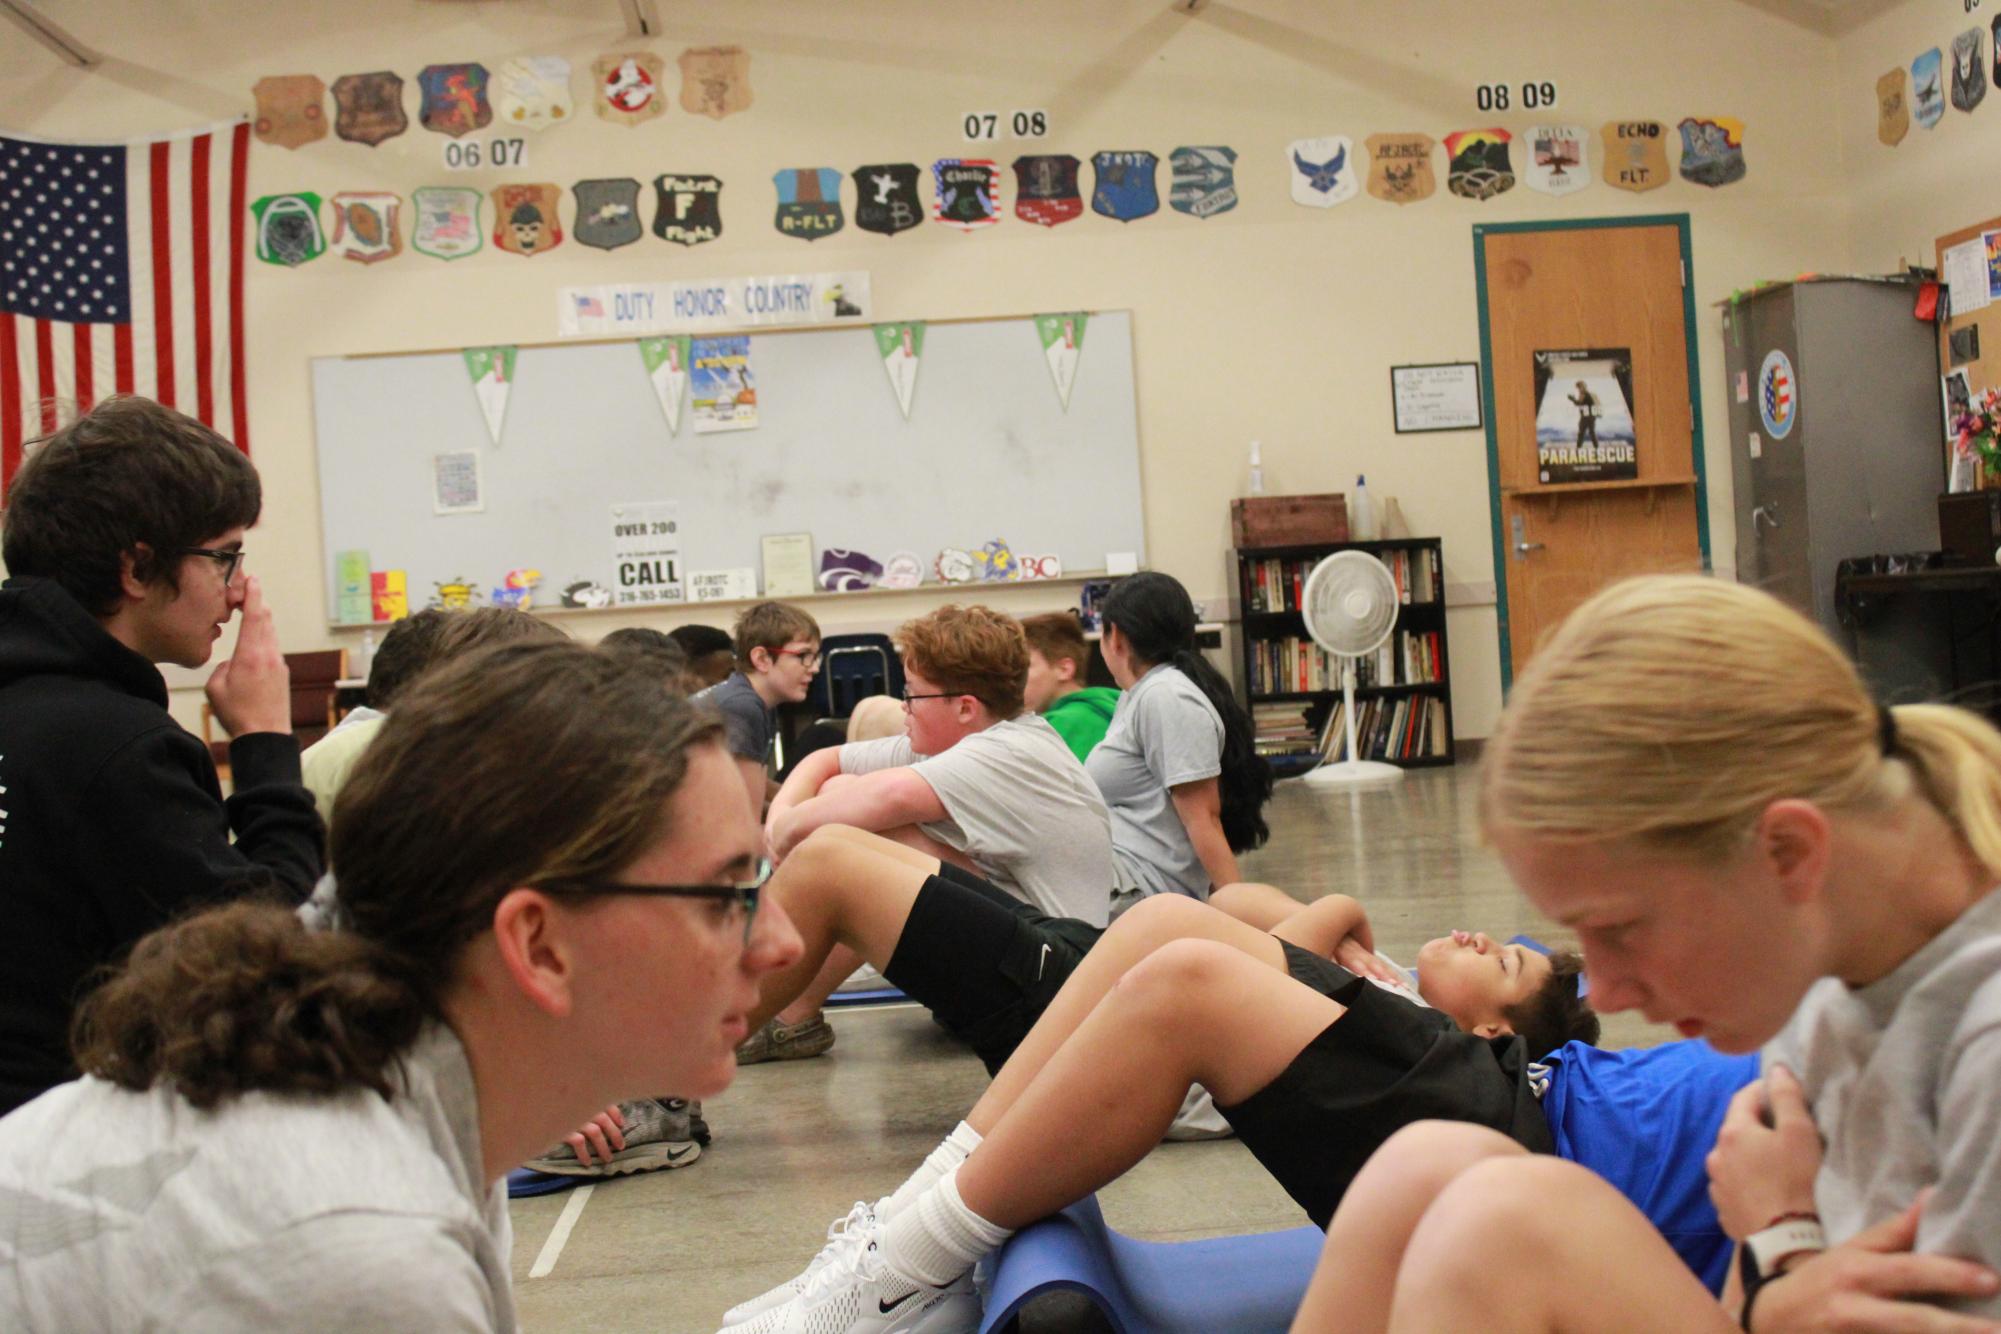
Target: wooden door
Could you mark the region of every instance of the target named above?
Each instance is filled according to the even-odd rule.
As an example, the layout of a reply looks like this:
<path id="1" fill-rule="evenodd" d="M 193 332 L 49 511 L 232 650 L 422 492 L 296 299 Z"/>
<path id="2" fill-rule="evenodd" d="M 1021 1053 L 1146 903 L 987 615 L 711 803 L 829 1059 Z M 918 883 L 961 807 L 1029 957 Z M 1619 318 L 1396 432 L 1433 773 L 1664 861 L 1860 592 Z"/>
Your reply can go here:
<path id="1" fill-rule="evenodd" d="M 1479 229 L 1496 470 L 1504 608 L 1501 649 L 1511 674 L 1521 669 L 1545 635 L 1592 592 L 1618 578 L 1645 572 L 1703 569 L 1680 231 L 1671 224 L 1533 230 Z M 1631 355 L 1631 415 L 1637 463 L 1636 479 L 1543 482 L 1537 447 L 1536 351 L 1627 348 Z"/>

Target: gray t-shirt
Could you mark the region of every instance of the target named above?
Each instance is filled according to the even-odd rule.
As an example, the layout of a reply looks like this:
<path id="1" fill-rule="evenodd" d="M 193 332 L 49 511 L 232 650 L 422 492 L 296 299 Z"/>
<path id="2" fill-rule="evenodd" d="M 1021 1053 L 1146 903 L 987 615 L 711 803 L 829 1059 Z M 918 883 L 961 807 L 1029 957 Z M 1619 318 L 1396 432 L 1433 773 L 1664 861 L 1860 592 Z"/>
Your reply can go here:
<path id="1" fill-rule="evenodd" d="M 769 762 L 775 735 L 775 713 L 764 704 L 745 674 L 739 671 L 714 686 L 698 693 L 692 698 L 709 704 L 720 712 L 724 720 L 726 747 L 732 756 L 764 764 Z"/>
<path id="2" fill-rule="evenodd" d="M 1815 983 L 1784 1030 L 1764 1050 L 1765 1065 L 1783 1063 L 1800 1077 L 1826 1147 L 1814 1194 L 1831 1243 L 1841 1241 L 1906 1209 L 1924 1186 L 1937 1187 L 1920 1220 L 1916 1249 L 2001 1266 L 2001 892 L 1990 892 L 1889 975 L 1857 991 L 1830 977 Z M 2001 1315 L 2001 1297 L 1953 1307 L 1991 1317 Z"/>
<path id="3" fill-rule="evenodd" d="M 1211 881 L 1173 804 L 1170 787 L 1219 776 L 1225 725 L 1214 706 L 1186 674 L 1171 665 L 1155 666 L 1121 696 L 1103 741 L 1091 753 L 1086 766 L 1109 808 L 1121 890 L 1150 894 L 1172 890 L 1206 901 Z"/>
<path id="4" fill-rule="evenodd" d="M 325 1098 L 246 1094 L 203 1113 L 163 1086 L 138 1094 L 92 1077 L 59 1086 L 0 1120 L 0 1330 L 17 1331 L 111 1330 L 298 1331 L 381 1329 L 508 1332 L 517 1328 L 508 1266 L 512 1241 L 504 1184 L 483 1181 L 474 1084 L 463 1048 L 448 1026 L 431 1025 L 404 1058 L 402 1095 L 390 1102 L 365 1089 Z"/>
<path id="5" fill-rule="evenodd" d="M 1111 832 L 1104 803 L 1081 764 L 1058 733 L 1038 715 L 1020 715 L 968 736 L 938 755 L 918 757 L 906 735 L 843 745 L 839 753 L 843 773 L 860 774 L 909 765 L 928 782 L 947 812 L 947 820 L 919 826 L 931 838 L 968 855 L 982 876 L 1048 915 L 1073 918 L 1101 927 L 1107 924 L 1114 879 Z"/>

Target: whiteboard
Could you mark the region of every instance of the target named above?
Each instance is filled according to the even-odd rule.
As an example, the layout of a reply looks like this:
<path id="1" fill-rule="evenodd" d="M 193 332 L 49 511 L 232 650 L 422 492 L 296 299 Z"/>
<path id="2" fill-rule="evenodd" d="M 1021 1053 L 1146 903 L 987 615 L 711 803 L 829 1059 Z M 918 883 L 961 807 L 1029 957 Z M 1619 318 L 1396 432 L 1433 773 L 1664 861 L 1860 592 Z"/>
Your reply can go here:
<path id="1" fill-rule="evenodd" d="M 538 605 L 554 605 L 562 588 L 585 579 L 612 588 L 613 506 L 674 502 L 684 571 L 759 569 L 764 535 L 810 533 L 815 549 L 856 548 L 882 561 L 900 549 L 919 554 L 928 571 L 938 551 L 1004 539 L 1017 554 L 1058 555 L 1066 573 L 1104 569 L 1107 552 L 1145 553 L 1130 313 L 1090 314 L 1067 412 L 1055 387 L 1030 318 L 928 324 L 909 421 L 904 420 L 869 328 L 752 334 L 750 344 L 760 423 L 751 430 L 698 434 L 685 393 L 678 431 L 671 434 L 635 342 L 521 347 L 500 440 L 492 442 L 460 352 L 315 358 L 312 369 L 327 608 L 337 610 L 335 552 L 365 550 L 373 570 L 404 569 L 412 609 L 431 600 L 435 584 L 463 579 L 489 593 L 515 568 L 541 571 Z M 477 451 L 483 510 L 439 515 L 433 511 L 434 456 Z"/>

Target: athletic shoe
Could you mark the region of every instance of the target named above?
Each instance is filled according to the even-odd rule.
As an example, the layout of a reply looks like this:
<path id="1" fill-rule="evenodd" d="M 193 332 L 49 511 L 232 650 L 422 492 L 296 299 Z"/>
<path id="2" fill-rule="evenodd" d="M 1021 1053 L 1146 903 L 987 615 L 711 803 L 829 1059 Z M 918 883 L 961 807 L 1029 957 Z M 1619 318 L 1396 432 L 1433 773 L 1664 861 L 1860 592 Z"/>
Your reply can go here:
<path id="1" fill-rule="evenodd" d="M 879 1252 L 883 1225 L 878 1223 L 865 1229 L 860 1241 L 829 1262 L 789 1301 L 744 1324 L 726 1327 L 730 1334 L 969 1334 L 979 1328 L 983 1308 L 974 1290 L 970 1269 L 946 1285 L 932 1285 L 889 1270 Z"/>
<path id="2" fill-rule="evenodd" d="M 891 986 L 885 976 L 871 964 L 864 962 L 860 967 L 836 988 L 836 994 L 880 990 Z"/>
<path id="3" fill-rule="evenodd" d="M 810 1019 L 797 1024 L 784 1024 L 775 1016 L 737 1047 L 736 1058 L 739 1066 L 775 1060 L 793 1060 L 819 1056 L 834 1046 L 835 1034 L 823 1015 L 817 1014 Z"/>
<path id="4" fill-rule="evenodd" d="M 785 1303 L 805 1289 L 809 1281 L 837 1257 L 864 1244 L 876 1219 L 874 1206 L 866 1202 L 857 1201 L 846 1216 L 830 1224 L 827 1230 L 827 1243 L 800 1274 L 727 1311 L 722 1319 L 725 1328 L 741 1324 Z"/>
<path id="5" fill-rule="evenodd" d="M 594 1152 L 590 1163 L 581 1162 L 566 1142 L 522 1166 L 547 1174 L 582 1177 L 607 1177 L 686 1166 L 696 1161 L 710 1136 L 706 1122 L 700 1117 L 700 1104 L 681 1099 L 647 1099 L 618 1105 L 624 1121 L 625 1148 L 615 1151 L 609 1164 L 599 1161 Z"/>

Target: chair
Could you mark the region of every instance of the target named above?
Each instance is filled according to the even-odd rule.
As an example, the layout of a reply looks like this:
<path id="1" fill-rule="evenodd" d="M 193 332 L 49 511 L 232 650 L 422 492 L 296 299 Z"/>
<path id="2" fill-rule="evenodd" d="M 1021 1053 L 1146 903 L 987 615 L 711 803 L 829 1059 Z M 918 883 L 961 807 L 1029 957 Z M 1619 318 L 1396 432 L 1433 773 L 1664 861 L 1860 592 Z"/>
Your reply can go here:
<path id="1" fill-rule="evenodd" d="M 290 676 L 291 703 L 290 720 L 293 734 L 302 749 L 323 738 L 336 722 L 336 684 L 345 674 L 346 649 L 284 654 Z M 204 699 L 202 706 L 202 736 L 220 772 L 228 773 L 229 738 L 217 739 L 213 707 Z"/>
<path id="2" fill-rule="evenodd" d="M 861 699 L 878 694 L 900 695 L 904 687 L 904 672 L 888 635 L 874 633 L 830 636 L 822 640 L 820 671 L 813 684 L 809 701 L 820 719 L 846 719 Z"/>

